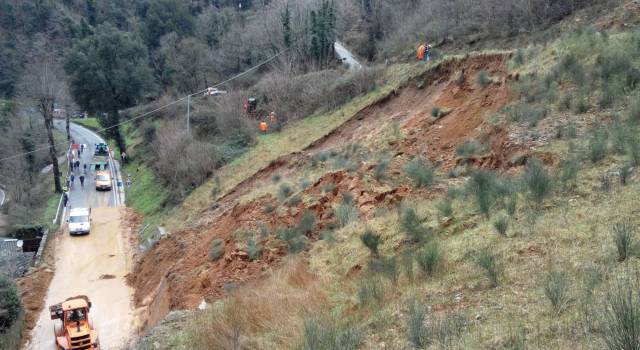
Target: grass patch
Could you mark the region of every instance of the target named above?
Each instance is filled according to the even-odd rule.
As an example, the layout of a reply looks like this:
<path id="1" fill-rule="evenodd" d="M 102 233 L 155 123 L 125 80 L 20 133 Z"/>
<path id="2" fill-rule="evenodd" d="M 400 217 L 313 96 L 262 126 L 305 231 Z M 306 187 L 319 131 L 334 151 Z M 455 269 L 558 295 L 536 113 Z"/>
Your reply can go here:
<path id="1" fill-rule="evenodd" d="M 153 171 L 146 165 L 139 162 L 127 164 L 122 170 L 122 176 L 126 179 L 127 174 L 131 174 L 132 180 L 132 186 L 126 189 L 126 197 L 127 205 L 134 208 L 138 212 L 146 217 L 160 212 L 169 197 L 169 192 L 165 189 L 161 183 L 156 177 Z"/>

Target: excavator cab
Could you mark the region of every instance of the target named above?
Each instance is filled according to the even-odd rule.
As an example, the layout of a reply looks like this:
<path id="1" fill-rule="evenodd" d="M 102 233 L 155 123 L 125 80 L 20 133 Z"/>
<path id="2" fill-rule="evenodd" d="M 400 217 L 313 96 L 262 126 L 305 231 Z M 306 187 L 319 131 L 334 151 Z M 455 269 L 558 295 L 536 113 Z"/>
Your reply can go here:
<path id="1" fill-rule="evenodd" d="M 97 331 L 93 327 L 92 323 L 89 316 L 89 311 L 91 307 L 91 303 L 86 296 L 80 296 L 69 298 L 63 302 L 49 307 L 52 320 L 59 320 L 62 322 L 57 322 L 54 326 L 54 334 L 57 349 L 72 350 L 99 350 L 99 343 Z"/>

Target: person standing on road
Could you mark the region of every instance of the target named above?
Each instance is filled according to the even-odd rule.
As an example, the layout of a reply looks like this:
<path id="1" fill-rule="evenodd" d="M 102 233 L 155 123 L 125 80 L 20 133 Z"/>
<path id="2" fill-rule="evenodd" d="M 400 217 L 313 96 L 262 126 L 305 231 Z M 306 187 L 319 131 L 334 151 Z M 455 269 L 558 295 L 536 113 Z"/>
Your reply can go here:
<path id="1" fill-rule="evenodd" d="M 64 192 L 63 195 L 63 206 L 66 207 L 68 202 L 68 196 L 67 192 Z"/>
<path id="2" fill-rule="evenodd" d="M 81 183 L 81 187 L 84 188 L 84 183 L 85 177 L 82 173 L 79 177 L 80 183 Z"/>
<path id="3" fill-rule="evenodd" d="M 70 183 L 71 187 L 73 186 L 75 177 L 73 173 L 70 175 Z"/>
<path id="4" fill-rule="evenodd" d="M 121 159 L 123 163 L 126 163 L 127 161 L 127 156 L 125 152 L 122 152 L 121 155 Z"/>

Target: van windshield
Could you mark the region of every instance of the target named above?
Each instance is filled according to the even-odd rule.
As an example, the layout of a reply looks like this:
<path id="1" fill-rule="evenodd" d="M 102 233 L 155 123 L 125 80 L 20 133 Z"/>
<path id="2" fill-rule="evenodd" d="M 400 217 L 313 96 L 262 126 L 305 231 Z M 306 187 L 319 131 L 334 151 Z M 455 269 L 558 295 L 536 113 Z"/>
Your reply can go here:
<path id="1" fill-rule="evenodd" d="M 108 175 L 102 174 L 96 176 L 96 180 L 101 181 L 108 181 L 110 180 Z"/>
<path id="2" fill-rule="evenodd" d="M 82 223 L 87 222 L 89 221 L 89 217 L 85 215 L 81 215 L 77 216 L 70 216 L 69 218 L 69 222 L 72 223 Z"/>

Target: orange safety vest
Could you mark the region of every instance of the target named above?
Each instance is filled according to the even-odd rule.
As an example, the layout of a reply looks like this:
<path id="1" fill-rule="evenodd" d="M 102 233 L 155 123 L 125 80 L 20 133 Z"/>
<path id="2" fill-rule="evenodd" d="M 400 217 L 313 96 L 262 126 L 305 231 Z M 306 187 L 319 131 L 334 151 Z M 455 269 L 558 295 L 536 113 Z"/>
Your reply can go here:
<path id="1" fill-rule="evenodd" d="M 259 126 L 260 130 L 260 131 L 265 132 L 269 131 L 268 130 L 268 124 L 265 122 L 261 122 Z"/>
<path id="2" fill-rule="evenodd" d="M 420 45 L 417 52 L 417 56 L 418 60 L 422 60 L 424 59 L 425 47 L 424 45 Z"/>

